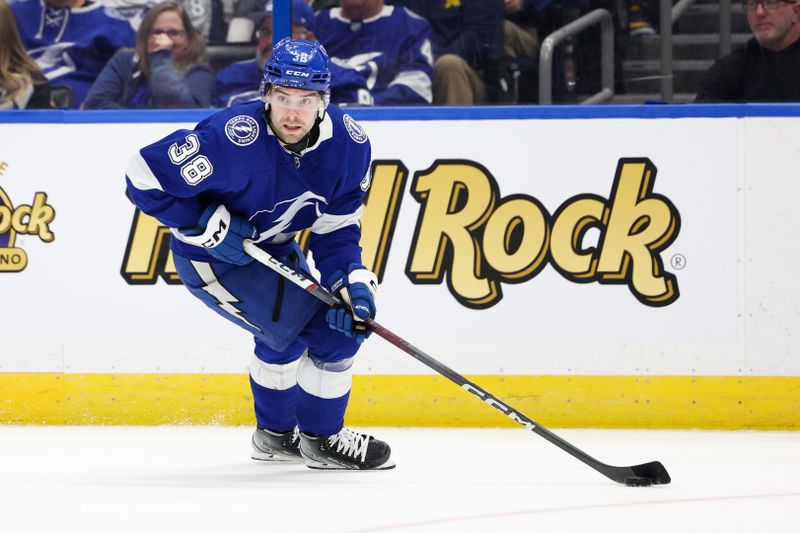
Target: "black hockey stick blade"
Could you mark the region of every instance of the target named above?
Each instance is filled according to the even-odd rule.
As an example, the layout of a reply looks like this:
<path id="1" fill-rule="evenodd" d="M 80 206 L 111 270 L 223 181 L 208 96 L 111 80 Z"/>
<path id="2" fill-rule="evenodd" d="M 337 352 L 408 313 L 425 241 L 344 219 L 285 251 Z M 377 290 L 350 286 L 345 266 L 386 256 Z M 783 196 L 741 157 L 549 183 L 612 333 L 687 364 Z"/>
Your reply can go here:
<path id="1" fill-rule="evenodd" d="M 644 487 L 652 485 L 665 485 L 670 483 L 671 479 L 664 466 L 658 461 L 627 467 L 614 467 L 602 464 L 598 465 L 589 465 L 594 467 L 599 471 L 611 479 L 628 486 L 637 487 Z"/>
<path id="2" fill-rule="evenodd" d="M 654 485 L 665 485 L 671 483 L 671 478 L 663 464 L 658 461 L 651 462 L 629 467 L 634 477 L 638 477 L 649 478 Z"/>

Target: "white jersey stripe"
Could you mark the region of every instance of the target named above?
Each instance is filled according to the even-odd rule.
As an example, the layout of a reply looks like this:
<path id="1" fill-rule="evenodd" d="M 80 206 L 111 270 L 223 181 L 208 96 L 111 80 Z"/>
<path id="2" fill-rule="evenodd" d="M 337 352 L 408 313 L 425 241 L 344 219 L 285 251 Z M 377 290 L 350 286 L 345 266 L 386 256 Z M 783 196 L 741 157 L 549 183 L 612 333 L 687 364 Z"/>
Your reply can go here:
<path id="1" fill-rule="evenodd" d="M 396 85 L 402 85 L 406 86 L 425 99 L 425 102 L 432 103 L 432 87 L 430 78 L 424 71 L 405 71 L 399 73 L 389 84 L 389 86 Z"/>
<path id="2" fill-rule="evenodd" d="M 161 184 L 155 176 L 152 171 L 139 152 L 137 151 L 129 160 L 126 170 L 126 175 L 136 189 L 144 191 L 153 189 L 163 191 Z"/>
<path id="3" fill-rule="evenodd" d="M 363 212 L 363 205 L 357 209 L 355 213 L 340 215 L 322 214 L 313 224 L 311 228 L 312 233 L 323 234 L 329 233 L 350 225 L 358 225 Z"/>

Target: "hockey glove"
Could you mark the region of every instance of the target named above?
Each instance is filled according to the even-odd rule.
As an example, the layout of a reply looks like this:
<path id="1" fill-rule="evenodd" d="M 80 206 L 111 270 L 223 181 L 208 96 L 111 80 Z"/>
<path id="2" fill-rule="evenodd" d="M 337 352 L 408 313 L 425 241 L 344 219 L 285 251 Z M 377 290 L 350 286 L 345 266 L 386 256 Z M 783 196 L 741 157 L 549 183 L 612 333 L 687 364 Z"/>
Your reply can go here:
<path id="1" fill-rule="evenodd" d="M 341 332 L 349 337 L 353 337 L 360 344 L 372 333 L 362 322 L 368 319 L 373 319 L 376 315 L 376 308 L 374 299 L 377 288 L 377 277 L 364 266 L 354 263 L 349 266 L 347 274 L 339 270 L 331 276 L 329 285 L 332 293 L 336 294 L 345 302 L 346 306 L 335 306 L 327 311 L 326 320 L 331 328 Z"/>
<path id="2" fill-rule="evenodd" d="M 256 235 L 256 229 L 250 222 L 238 216 L 230 214 L 224 205 L 213 202 L 202 214 L 195 228 L 179 228 L 183 241 L 193 245 L 202 247 L 215 259 L 238 265 L 245 265 L 254 260 L 243 249 L 244 239 L 253 239 Z"/>

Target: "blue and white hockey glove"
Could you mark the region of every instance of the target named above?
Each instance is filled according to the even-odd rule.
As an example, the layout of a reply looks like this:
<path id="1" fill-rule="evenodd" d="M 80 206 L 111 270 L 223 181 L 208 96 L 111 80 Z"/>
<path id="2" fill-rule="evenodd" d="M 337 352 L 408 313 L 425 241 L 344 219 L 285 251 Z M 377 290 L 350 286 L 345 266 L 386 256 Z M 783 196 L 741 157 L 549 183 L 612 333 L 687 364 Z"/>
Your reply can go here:
<path id="1" fill-rule="evenodd" d="M 193 245 L 202 247 L 213 257 L 218 260 L 239 265 L 249 264 L 254 259 L 244 252 L 244 239 L 253 239 L 256 235 L 256 229 L 250 222 L 238 216 L 230 214 L 224 205 L 215 203 L 205 209 L 198 222 L 196 227 L 179 229 L 183 241 Z"/>
<path id="2" fill-rule="evenodd" d="M 326 315 L 326 320 L 331 328 L 341 332 L 349 337 L 353 337 L 360 344 L 371 334 L 371 330 L 367 329 L 362 322 L 368 319 L 373 319 L 376 315 L 375 296 L 377 288 L 377 277 L 364 266 L 360 264 L 353 263 L 349 265 L 347 274 L 339 270 L 331 276 L 329 285 L 331 292 L 337 295 L 345 302 L 346 306 L 336 306 L 329 309 Z"/>

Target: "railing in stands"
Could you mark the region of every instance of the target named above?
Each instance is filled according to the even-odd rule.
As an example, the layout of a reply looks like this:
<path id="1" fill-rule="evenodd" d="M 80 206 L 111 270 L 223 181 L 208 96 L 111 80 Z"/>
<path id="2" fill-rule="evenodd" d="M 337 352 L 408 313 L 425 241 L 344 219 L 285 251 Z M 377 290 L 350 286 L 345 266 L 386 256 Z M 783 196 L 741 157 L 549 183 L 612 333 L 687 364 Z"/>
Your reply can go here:
<path id="1" fill-rule="evenodd" d="M 672 102 L 674 96 L 673 83 L 673 49 L 672 30 L 673 26 L 695 0 L 680 0 L 673 6 L 673 0 L 660 0 L 660 26 L 659 30 L 661 47 L 661 99 L 666 102 Z M 732 48 L 731 35 L 732 31 L 731 12 L 731 0 L 719 0 L 720 32 L 720 57 L 729 54 Z"/>
<path id="2" fill-rule="evenodd" d="M 553 57 L 556 46 L 566 39 L 583 31 L 597 24 L 601 26 L 601 90 L 580 103 L 585 104 L 601 103 L 610 101 L 614 95 L 614 31 L 611 13 L 604 9 L 595 9 L 553 32 L 543 40 L 540 50 L 539 65 L 539 104 L 552 104 L 553 82 Z"/>

